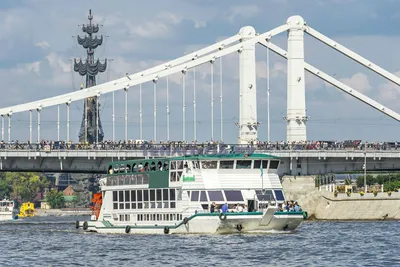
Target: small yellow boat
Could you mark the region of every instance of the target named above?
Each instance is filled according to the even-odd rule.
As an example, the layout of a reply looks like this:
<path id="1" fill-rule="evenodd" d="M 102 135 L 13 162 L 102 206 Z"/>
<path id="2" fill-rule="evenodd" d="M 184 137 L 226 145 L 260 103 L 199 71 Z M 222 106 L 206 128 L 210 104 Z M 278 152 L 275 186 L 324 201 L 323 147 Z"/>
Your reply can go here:
<path id="1" fill-rule="evenodd" d="M 26 217 L 30 217 L 34 216 L 34 204 L 30 202 L 25 202 L 24 204 L 23 202 L 20 208 L 20 213 L 18 215 L 19 218 Z"/>

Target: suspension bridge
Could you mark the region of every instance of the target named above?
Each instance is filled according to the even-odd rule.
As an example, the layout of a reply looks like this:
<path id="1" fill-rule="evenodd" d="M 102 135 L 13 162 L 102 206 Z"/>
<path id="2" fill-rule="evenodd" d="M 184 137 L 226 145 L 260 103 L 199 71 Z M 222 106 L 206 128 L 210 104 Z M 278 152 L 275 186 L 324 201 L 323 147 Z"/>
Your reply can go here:
<path id="1" fill-rule="evenodd" d="M 305 81 L 305 71 L 310 73 L 395 120 L 400 121 L 400 115 L 392 110 L 304 61 L 304 35 L 307 34 L 394 83 L 400 86 L 400 78 L 324 35 L 311 27 L 299 16 L 292 16 L 282 25 L 264 33 L 257 33 L 252 26 L 244 27 L 236 34 L 219 42 L 163 64 L 132 74 L 127 73 L 124 77 L 69 93 L 8 107 L 0 108 L 2 140 L 12 142 L 12 117 L 18 113 L 26 113 L 29 118 L 29 127 L 26 131 L 30 145 L 47 138 L 41 135 L 41 113 L 48 112 L 57 118 L 57 140 L 65 140 L 65 143 L 73 143 L 70 132 L 70 103 L 86 101 L 93 98 L 98 100 L 108 94 L 112 94 L 112 138 L 115 142 L 115 107 L 114 92 L 123 91 L 125 95 L 124 130 L 125 143 L 129 143 L 128 122 L 129 91 L 135 88 L 139 88 L 139 122 L 137 126 L 140 140 L 151 140 L 154 144 L 160 141 L 159 134 L 162 130 L 165 135 L 164 140 L 180 140 L 189 142 L 186 134 L 187 128 L 187 102 L 186 95 L 188 91 L 186 77 L 188 72 L 192 72 L 195 78 L 196 67 L 207 64 L 210 66 L 211 77 L 210 84 L 211 94 L 209 107 L 199 106 L 196 100 L 196 84 L 194 78 L 193 95 L 193 116 L 190 120 L 197 121 L 198 108 L 211 110 L 210 140 L 215 140 L 214 127 L 215 90 L 214 77 L 215 68 L 219 67 L 220 77 L 220 139 L 224 139 L 223 119 L 224 115 L 222 78 L 223 64 L 222 58 L 235 53 L 239 55 L 239 92 L 238 136 L 237 145 L 244 146 L 258 141 L 258 128 L 260 124 L 257 119 L 256 44 L 260 44 L 267 52 L 271 51 L 287 60 L 287 112 L 284 118 L 287 124 L 286 141 L 292 143 L 307 142 L 307 122 L 310 118 L 306 115 Z M 105 173 L 106 162 L 122 158 L 156 157 L 161 152 L 151 152 L 138 150 L 104 149 L 99 148 L 88 150 L 54 150 L 46 151 L 34 149 L 17 150 L 7 149 L 0 151 L 0 169 L 12 171 L 89 172 Z M 262 153 L 268 153 L 283 157 L 283 172 L 298 175 L 357 169 L 361 169 L 361 158 L 368 157 L 378 163 L 371 163 L 374 169 L 397 169 L 397 159 L 400 155 L 397 151 L 306 151 L 277 151 L 258 149 Z M 153 136 L 143 136 L 143 116 L 142 85 L 146 83 L 153 83 Z M 180 138 L 170 137 L 170 98 L 182 97 L 182 134 Z M 163 113 L 167 120 L 166 128 L 161 128 L 157 122 L 161 112 L 157 108 L 158 101 L 157 96 L 160 90 L 158 84 L 162 78 L 166 83 L 166 107 Z M 179 73 L 182 78 L 182 96 L 171 95 L 169 88 L 169 76 Z M 274 44 L 273 37 L 287 31 L 287 51 Z M 66 109 L 66 132 L 61 133 L 60 109 Z M 35 112 L 37 116 L 37 139 L 33 140 L 33 122 L 32 117 Z M 97 142 L 99 141 L 99 111 L 95 114 Z M 197 140 L 198 130 L 193 122 L 193 140 Z M 267 128 L 269 141 L 270 116 L 268 112 Z M 269 109 L 269 84 L 267 94 L 267 104 Z M 267 55 L 267 65 L 269 73 L 269 59 Z"/>

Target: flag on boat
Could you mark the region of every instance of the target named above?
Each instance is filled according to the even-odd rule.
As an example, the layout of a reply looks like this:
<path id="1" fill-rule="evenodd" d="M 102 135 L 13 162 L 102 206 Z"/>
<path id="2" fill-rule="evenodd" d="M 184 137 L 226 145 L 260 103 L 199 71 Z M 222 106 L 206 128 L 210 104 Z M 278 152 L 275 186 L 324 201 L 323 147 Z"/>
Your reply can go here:
<path id="1" fill-rule="evenodd" d="M 263 176 L 263 170 L 262 159 L 261 162 L 260 168 L 261 176 L 262 178 Z"/>

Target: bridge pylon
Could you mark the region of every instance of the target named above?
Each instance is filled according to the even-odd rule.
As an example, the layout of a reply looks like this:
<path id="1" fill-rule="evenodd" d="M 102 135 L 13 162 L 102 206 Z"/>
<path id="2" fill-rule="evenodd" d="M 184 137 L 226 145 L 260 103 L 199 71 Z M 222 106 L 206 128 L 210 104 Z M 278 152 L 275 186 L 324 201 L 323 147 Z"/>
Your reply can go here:
<path id="1" fill-rule="evenodd" d="M 299 16 L 293 16 L 287 19 L 287 23 L 290 27 L 288 31 L 288 41 L 287 64 L 287 114 L 284 118 L 287 123 L 287 142 L 298 141 L 307 141 L 306 123 L 309 118 L 306 114 L 305 85 L 304 54 L 304 29 L 305 23 L 303 18 Z"/>
<path id="2" fill-rule="evenodd" d="M 239 133 L 238 144 L 247 144 L 258 139 L 257 132 L 259 124 L 257 121 L 257 111 L 256 76 L 256 66 L 255 43 L 251 44 L 245 44 L 239 51 L 239 66 L 240 88 L 240 98 L 239 103 L 240 107 L 239 116 Z M 254 28 L 250 26 L 246 26 L 241 29 L 239 33 L 242 37 L 241 42 L 254 38 L 256 36 L 256 32 Z"/>

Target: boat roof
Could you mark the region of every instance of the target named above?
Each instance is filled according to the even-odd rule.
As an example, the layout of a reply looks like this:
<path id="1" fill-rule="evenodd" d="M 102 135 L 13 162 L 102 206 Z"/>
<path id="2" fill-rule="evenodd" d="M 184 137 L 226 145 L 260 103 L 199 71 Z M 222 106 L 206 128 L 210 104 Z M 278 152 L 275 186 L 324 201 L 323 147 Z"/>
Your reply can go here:
<path id="1" fill-rule="evenodd" d="M 191 155 L 187 156 L 173 157 L 169 159 L 174 160 L 186 160 L 190 159 L 207 160 L 214 160 L 233 159 L 231 160 L 238 159 L 279 159 L 279 157 L 270 155 L 271 154 L 246 154 L 240 153 L 242 154 L 238 154 L 230 153 L 232 154 L 228 154 L 202 155 Z"/>

